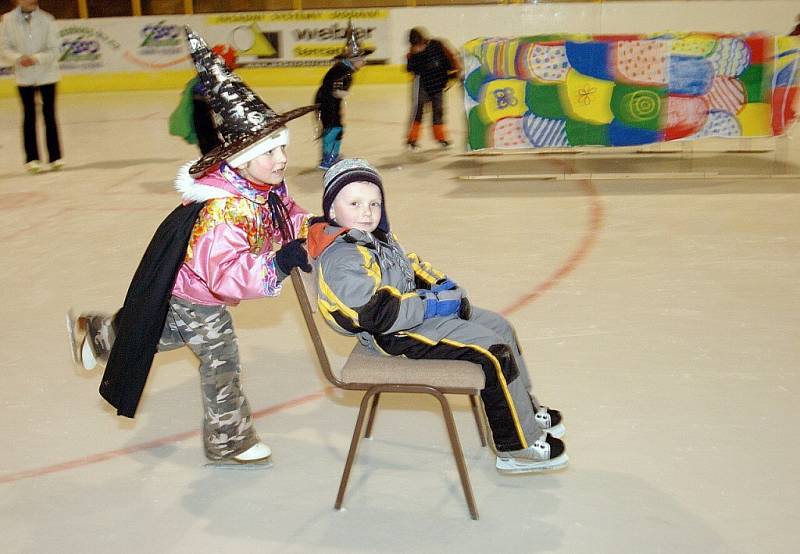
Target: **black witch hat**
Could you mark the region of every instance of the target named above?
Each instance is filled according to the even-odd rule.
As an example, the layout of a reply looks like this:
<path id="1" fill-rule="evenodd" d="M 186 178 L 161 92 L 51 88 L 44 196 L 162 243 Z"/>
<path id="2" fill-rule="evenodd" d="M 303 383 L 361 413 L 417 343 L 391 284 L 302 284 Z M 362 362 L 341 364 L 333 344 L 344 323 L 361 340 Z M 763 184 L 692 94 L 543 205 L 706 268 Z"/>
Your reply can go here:
<path id="1" fill-rule="evenodd" d="M 314 105 L 294 109 L 282 114 L 276 113 L 243 82 L 240 78 L 227 67 L 223 59 L 210 50 L 204 39 L 185 26 L 185 30 L 190 54 L 207 96 L 217 130 L 223 140 L 223 144 L 207 153 L 190 168 L 189 172 L 194 178 L 203 175 L 223 161 L 227 161 L 232 167 L 238 167 L 288 141 L 288 132 L 284 127 L 287 122 L 315 110 Z"/>

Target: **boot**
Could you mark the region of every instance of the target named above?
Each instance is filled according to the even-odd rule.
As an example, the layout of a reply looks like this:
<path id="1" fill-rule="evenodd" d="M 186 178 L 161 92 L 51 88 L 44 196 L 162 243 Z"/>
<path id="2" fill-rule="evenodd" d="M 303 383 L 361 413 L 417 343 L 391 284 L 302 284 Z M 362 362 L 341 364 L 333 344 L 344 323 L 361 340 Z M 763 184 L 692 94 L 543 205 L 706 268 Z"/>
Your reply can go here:
<path id="1" fill-rule="evenodd" d="M 223 458 L 210 458 L 206 466 L 220 467 L 225 468 L 255 468 L 264 469 L 272 467 L 271 448 L 262 442 L 258 442 L 247 450 L 235 456 Z"/>
<path id="2" fill-rule="evenodd" d="M 556 438 L 560 438 L 565 434 L 566 429 L 562 421 L 562 417 L 560 411 L 544 406 L 540 406 L 535 413 L 535 419 L 538 425 L 548 434 Z"/>
<path id="3" fill-rule="evenodd" d="M 96 313 L 87 313 L 76 316 L 71 309 L 67 314 L 67 324 L 73 361 L 87 370 L 92 370 L 97 366 L 98 362 L 105 366 L 115 339 L 115 334 L 112 324 L 112 316 L 108 314 Z"/>
<path id="4" fill-rule="evenodd" d="M 496 467 L 499 472 L 507 474 L 520 473 L 531 473 L 561 469 L 567 466 L 568 460 L 564 442 L 544 432 L 532 445 L 525 449 L 507 452 L 497 452 Z"/>
<path id="5" fill-rule="evenodd" d="M 333 152 L 323 153 L 322 159 L 318 167 L 323 170 L 326 170 L 336 163 L 338 156 Z"/>
<path id="6" fill-rule="evenodd" d="M 441 146 L 445 149 L 450 148 L 451 144 L 447 138 L 447 132 L 445 124 L 437 124 L 433 126 L 434 136 Z"/>
<path id="7" fill-rule="evenodd" d="M 407 144 L 410 145 L 416 146 L 418 142 L 420 134 L 421 128 L 421 122 L 413 121 L 409 129 L 407 137 Z"/>

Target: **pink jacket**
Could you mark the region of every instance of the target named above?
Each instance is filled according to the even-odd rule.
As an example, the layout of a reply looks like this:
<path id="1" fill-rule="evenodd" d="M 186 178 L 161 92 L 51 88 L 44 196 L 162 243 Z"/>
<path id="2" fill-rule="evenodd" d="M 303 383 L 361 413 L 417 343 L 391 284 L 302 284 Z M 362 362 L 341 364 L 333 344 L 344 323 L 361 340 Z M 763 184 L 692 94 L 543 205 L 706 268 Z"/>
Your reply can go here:
<path id="1" fill-rule="evenodd" d="M 177 173 L 176 185 L 184 203 L 205 202 L 204 208 L 200 211 L 188 245 L 185 259 L 178 273 L 172 294 L 191 302 L 206 305 L 236 305 L 242 300 L 280 294 L 282 277 L 275 263 L 275 251 L 285 242 L 273 223 L 266 192 L 258 190 L 226 164 L 208 175 L 196 180 L 188 175 L 188 164 Z M 289 215 L 288 223 L 296 238 L 306 237 L 308 213 L 289 197 L 285 182 L 272 189 L 283 202 Z"/>

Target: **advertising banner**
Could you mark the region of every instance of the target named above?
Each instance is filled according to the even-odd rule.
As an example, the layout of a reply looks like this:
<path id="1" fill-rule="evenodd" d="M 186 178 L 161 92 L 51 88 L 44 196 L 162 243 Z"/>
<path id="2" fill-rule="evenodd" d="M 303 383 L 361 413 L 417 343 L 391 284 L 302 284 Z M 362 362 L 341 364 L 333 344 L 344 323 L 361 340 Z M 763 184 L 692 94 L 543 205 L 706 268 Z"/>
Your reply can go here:
<path id="1" fill-rule="evenodd" d="M 95 18 L 75 20 L 57 20 L 61 45 L 59 64 L 63 74 L 176 70 L 190 68 L 183 28 L 187 24 L 204 37 L 209 45 L 228 44 L 237 49 L 241 67 L 296 66 L 326 65 L 343 48 L 345 28 L 351 22 L 362 44 L 376 50 L 368 59 L 369 64 L 386 64 L 391 57 L 389 34 L 389 10 L 328 10 L 285 12 L 254 12 L 182 16 L 148 16 L 125 18 Z M 0 59 L 0 76 L 8 77 L 14 74 L 8 61 Z"/>
<path id="2" fill-rule="evenodd" d="M 386 64 L 390 58 L 388 10 L 340 10 L 222 14 L 209 17 L 206 23 L 210 35 L 216 37 L 216 41 L 230 43 L 238 52 L 241 66 L 295 66 L 328 64 L 335 55 L 341 52 L 345 42 L 345 31 L 350 21 L 362 46 L 376 49 L 367 59 L 368 64 Z"/>

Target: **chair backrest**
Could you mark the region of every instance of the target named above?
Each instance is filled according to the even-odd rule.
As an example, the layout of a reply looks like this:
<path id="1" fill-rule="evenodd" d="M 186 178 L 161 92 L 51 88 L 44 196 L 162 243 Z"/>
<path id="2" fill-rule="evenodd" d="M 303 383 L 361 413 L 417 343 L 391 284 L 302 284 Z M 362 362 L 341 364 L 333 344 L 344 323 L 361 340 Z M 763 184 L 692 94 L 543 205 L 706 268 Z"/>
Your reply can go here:
<path id="1" fill-rule="evenodd" d="M 346 388 L 345 383 L 336 377 L 332 370 L 328 356 L 315 319 L 314 314 L 317 310 L 316 264 L 312 264 L 313 271 L 309 273 L 301 273 L 298 268 L 293 268 L 291 272 L 292 283 L 310 336 L 321 368 L 326 378 L 334 385 L 341 388 Z"/>

